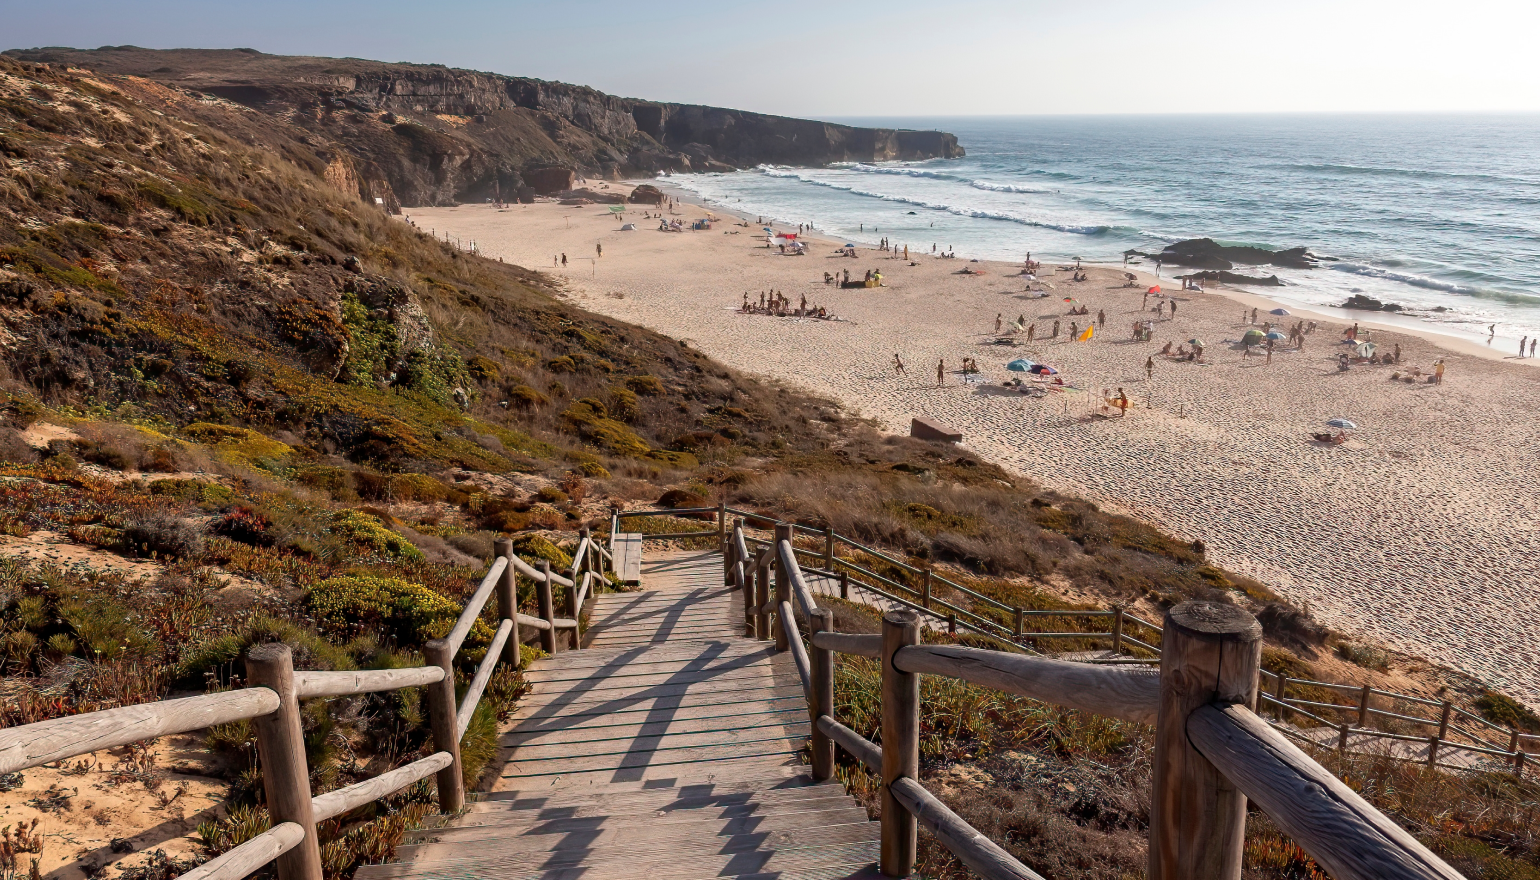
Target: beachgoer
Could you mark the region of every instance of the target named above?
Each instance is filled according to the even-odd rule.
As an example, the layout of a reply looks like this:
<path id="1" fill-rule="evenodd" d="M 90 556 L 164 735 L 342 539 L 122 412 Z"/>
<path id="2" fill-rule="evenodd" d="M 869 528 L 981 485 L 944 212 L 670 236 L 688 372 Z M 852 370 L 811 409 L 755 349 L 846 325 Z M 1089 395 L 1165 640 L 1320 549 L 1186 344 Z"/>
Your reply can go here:
<path id="1" fill-rule="evenodd" d="M 1537 344 L 1540 344 L 1540 337 L 1530 340 L 1530 351 L 1529 356 L 1533 359 L 1536 355 Z"/>
<path id="2" fill-rule="evenodd" d="M 1163 346 L 1160 352 L 1163 355 L 1170 355 L 1173 342 L 1169 341 Z"/>
<path id="3" fill-rule="evenodd" d="M 1078 322 L 1072 322 L 1069 335 L 1071 340 L 1077 339 L 1079 335 Z"/>
<path id="4" fill-rule="evenodd" d="M 1441 358 L 1434 362 L 1434 368 L 1435 384 L 1440 384 L 1441 386 L 1445 370 L 1445 365 L 1444 360 Z"/>
<path id="5" fill-rule="evenodd" d="M 1525 356 L 1525 351 L 1528 341 L 1528 337 L 1526 336 L 1521 338 L 1519 345 L 1519 350 L 1518 357 L 1522 360 Z"/>
<path id="6" fill-rule="evenodd" d="M 1033 324 L 1029 325 L 1027 329 L 1027 339 L 1028 343 L 1034 342 L 1035 332 L 1036 327 L 1034 322 Z"/>
<path id="7" fill-rule="evenodd" d="M 1257 322 L 1258 312 L 1257 308 L 1253 308 L 1250 313 L 1250 319 L 1249 323 L 1254 324 Z"/>
<path id="8" fill-rule="evenodd" d="M 1147 358 L 1145 366 L 1147 375 L 1147 379 L 1152 379 L 1153 375 L 1154 365 L 1153 356 Z M 1169 349 L 1169 342 L 1168 347 Z"/>
<path id="9" fill-rule="evenodd" d="M 1146 291 L 1142 298 L 1141 307 L 1141 311 L 1147 308 L 1147 303 L 1149 295 L 1148 291 Z"/>
<path id="10" fill-rule="evenodd" d="M 999 334 L 1003 326 L 1003 315 L 998 312 L 995 321 L 995 333 Z"/>
<path id="11" fill-rule="evenodd" d="M 1104 310 L 1099 310 L 1097 318 L 1097 323 L 1098 327 L 1104 327 L 1105 322 L 1106 318 Z"/>
<path id="12" fill-rule="evenodd" d="M 1060 321 L 1055 320 L 1053 325 L 1052 334 L 1052 338 L 1056 339 L 1059 334 L 1060 325 Z"/>
<path id="13" fill-rule="evenodd" d="M 1400 344 L 1395 344 L 1393 354 L 1393 359 L 1394 363 L 1399 364 L 1401 360 L 1401 355 L 1402 353 Z"/>
<path id="14" fill-rule="evenodd" d="M 1129 400 L 1123 388 L 1119 387 L 1117 390 L 1117 398 L 1116 396 L 1117 405 L 1120 411 L 1120 417 L 1126 417 L 1126 413 L 1129 406 Z"/>
<path id="15" fill-rule="evenodd" d="M 938 387 L 944 383 L 945 368 L 944 365 L 944 359 L 938 361 L 937 374 L 937 381 Z"/>
<path id="16" fill-rule="evenodd" d="M 1174 320 L 1177 310 L 1177 301 L 1173 298 L 1170 303 L 1170 307 L 1171 317 Z"/>
<path id="17" fill-rule="evenodd" d="M 596 243 L 596 256 L 602 259 L 602 243 Z"/>
<path id="18" fill-rule="evenodd" d="M 1268 339 L 1266 347 L 1266 358 L 1265 363 L 1270 365 L 1275 345 L 1275 340 Z"/>
<path id="19" fill-rule="evenodd" d="M 895 374 L 898 375 L 907 376 L 907 371 L 898 353 L 895 353 L 893 359 Z"/>
<path id="20" fill-rule="evenodd" d="M 564 269 L 567 265 L 567 257 L 564 252 L 561 255 L 561 265 Z"/>

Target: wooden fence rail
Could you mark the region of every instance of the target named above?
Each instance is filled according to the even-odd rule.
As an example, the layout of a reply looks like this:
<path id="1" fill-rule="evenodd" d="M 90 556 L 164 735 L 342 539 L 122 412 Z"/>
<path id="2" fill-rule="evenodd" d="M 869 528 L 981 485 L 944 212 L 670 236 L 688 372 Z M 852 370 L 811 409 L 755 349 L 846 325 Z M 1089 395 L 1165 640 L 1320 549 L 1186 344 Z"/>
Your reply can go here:
<path id="1" fill-rule="evenodd" d="M 1166 612 L 1158 671 L 1126 666 L 1100 666 L 964 646 L 920 644 L 919 612 L 907 609 L 886 612 L 880 636 L 833 632 L 832 616 L 806 587 L 791 527 L 778 523 L 772 548 L 751 558 L 740 520 L 722 543 L 728 580 L 744 594 L 745 608 L 766 607 L 777 619 L 773 634 L 780 650 L 790 651 L 807 699 L 812 727 L 813 777 L 829 779 L 834 768 L 820 753 L 837 746 L 882 778 L 880 869 L 885 876 L 906 877 L 915 867 L 917 826 L 922 825 L 974 873 L 989 880 L 1044 880 L 940 803 L 918 780 L 919 676 L 941 675 L 1060 706 L 1156 726 L 1148 875 L 1152 880 L 1239 879 L 1249 797 L 1338 880 L 1388 880 L 1393 877 L 1455 880 L 1461 876 L 1287 740 L 1253 710 L 1267 695 L 1260 690 L 1261 627 L 1247 611 L 1224 603 L 1189 602 Z M 881 747 L 869 741 L 834 718 L 832 692 L 834 656 L 840 653 L 881 661 Z M 760 590 L 765 568 L 775 573 L 775 597 L 766 601 Z M 796 620 L 799 609 L 810 625 L 806 646 Z M 773 633 L 747 622 L 762 639 Z"/>
<path id="2" fill-rule="evenodd" d="M 248 688 L 109 709 L 0 730 L 0 773 L 9 773 L 104 749 L 241 720 L 255 721 L 266 801 L 273 824 L 267 831 L 181 876 L 190 880 L 238 880 L 275 861 L 279 880 L 323 880 L 316 824 L 379 799 L 435 775 L 440 809 L 447 814 L 463 809 L 465 798 L 459 743 L 496 668 L 520 663 L 520 626 L 538 630 L 548 650 L 555 650 L 555 632 L 571 630 L 577 648 L 580 622 L 600 562 L 608 555 L 584 533 L 567 578 L 551 572 L 546 561 L 537 568 L 514 556 L 509 539 L 497 539 L 494 560 L 447 636 L 424 645 L 425 667 L 334 672 L 294 670 L 290 648 L 283 644 L 256 645 L 246 654 Z M 372 778 L 315 797 L 310 790 L 298 701 L 395 690 L 424 686 L 436 751 L 430 755 Z M 454 659 L 495 593 L 499 623 L 485 656 L 457 706 L 455 698 Z M 542 600 L 538 618 L 517 611 L 516 575 L 534 580 Z M 553 586 L 565 586 L 570 618 L 555 618 L 550 599 Z"/>
<path id="3" fill-rule="evenodd" d="M 743 532 L 752 525 L 823 538 L 821 551 L 798 546 L 792 539 L 790 552 L 803 571 L 839 579 L 844 597 L 852 585 L 892 603 L 918 611 L 936 624 L 946 623 L 950 631 L 966 631 L 1028 654 L 1037 653 L 1025 642 L 1071 640 L 1110 642 L 1113 653 L 1137 652 L 1148 657 L 1111 657 L 1076 661 L 1112 665 L 1159 662 L 1163 627 L 1120 608 L 1091 610 L 1029 609 L 1015 608 L 831 530 L 778 521 L 773 517 L 725 506 L 692 508 L 683 511 L 651 510 L 626 515 L 716 514 L 724 538 L 723 553 L 735 559 L 747 558 L 750 546 L 773 548 L 779 539 L 752 538 Z M 1346 749 L 1347 739 L 1340 734 L 1345 722 L 1324 717 L 1314 710 L 1358 715 L 1349 733 L 1363 738 L 1430 743 L 1424 761 L 1434 767 L 1442 750 L 1452 749 L 1500 759 L 1521 775 L 1533 749 L 1540 750 L 1540 736 L 1500 726 L 1448 702 L 1364 686 L 1290 678 L 1262 670 L 1263 701 L 1274 710 L 1275 722 L 1302 721 L 1337 732 L 1339 746 Z M 918 588 L 898 581 L 837 555 L 839 547 L 882 561 L 924 580 Z M 933 595 L 941 585 L 1013 617 L 1011 627 Z M 1027 624 L 1033 620 L 1073 620 L 1108 626 L 1104 631 L 1032 631 Z M 1360 698 L 1352 705 L 1313 701 L 1289 694 L 1289 687 L 1321 688 Z M 1371 717 L 1419 725 L 1432 729 L 1432 736 L 1412 737 L 1369 727 Z M 1370 705 L 1370 698 L 1439 708 L 1440 717 L 1424 717 Z M 728 514 L 739 518 L 729 541 L 725 539 Z M 1499 742 L 1480 734 L 1499 733 L 1505 741 Z M 819 559 L 821 568 L 804 563 L 807 558 Z M 1147 638 L 1141 638 L 1129 630 L 1138 627 Z M 724 572 L 729 572 L 733 563 L 724 559 Z"/>

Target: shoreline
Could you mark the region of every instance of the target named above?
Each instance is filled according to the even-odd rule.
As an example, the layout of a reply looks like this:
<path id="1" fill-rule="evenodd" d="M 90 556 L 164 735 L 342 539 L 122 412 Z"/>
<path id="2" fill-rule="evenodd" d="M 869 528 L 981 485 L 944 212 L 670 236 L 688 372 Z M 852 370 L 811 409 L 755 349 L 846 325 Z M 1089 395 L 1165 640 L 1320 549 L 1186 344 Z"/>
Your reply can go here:
<path id="1" fill-rule="evenodd" d="M 483 205 L 413 211 L 420 223 L 479 241 L 481 251 L 561 278 L 575 304 L 682 339 L 729 367 L 797 385 L 901 434 L 912 416 L 925 416 L 963 432 L 965 448 L 1037 483 L 1158 525 L 1180 539 L 1205 541 L 1212 561 L 1275 587 L 1340 631 L 1456 667 L 1540 707 L 1540 593 L 1526 589 L 1540 542 L 1540 478 L 1529 451 L 1540 447 L 1540 376 L 1488 357 L 1453 350 L 1399 329 L 1374 332 L 1376 343 L 1405 349 L 1402 366 L 1336 369 L 1342 320 L 1290 316 L 1323 324 L 1300 352 L 1280 351 L 1270 364 L 1226 344 L 1247 329 L 1235 316 L 1240 290 L 1173 291 L 1180 317 L 1157 322 L 1152 343 L 1129 339 L 1131 321 L 1154 318 L 1140 307 L 1144 288 L 1126 288 L 1121 268 L 1091 267 L 1084 283 L 1045 265 L 1049 296 L 1028 297 L 1018 265 L 920 257 L 911 264 L 862 247 L 855 260 L 832 253 L 838 242 L 812 232 L 809 256 L 793 257 L 766 248 L 753 218 L 713 206 L 681 205 L 680 220 L 707 209 L 724 220 L 715 230 L 666 235 L 641 218 L 630 233 L 598 206 L 575 208 L 540 203 L 498 211 Z M 1063 298 L 1072 294 L 1108 323 L 1087 344 L 1051 338 L 1009 346 L 994 345 L 994 317 L 1024 318 L 1048 335 L 1055 320 L 1068 327 Z M 827 307 L 840 322 L 740 313 L 741 296 L 771 289 Z M 1069 385 L 1026 396 L 1005 386 L 1004 360 L 1019 356 L 1058 366 Z M 881 269 L 885 287 L 845 291 L 822 282 L 824 271 Z M 1331 447 L 1308 441 L 1332 417 L 1353 418 L 1363 429 L 1346 445 Z M 1193 337 L 1208 342 L 1206 365 L 1161 358 L 1158 347 Z M 1439 357 L 1450 363 L 1445 384 L 1389 382 L 1391 373 L 1430 366 Z M 1123 419 L 1099 409 L 1099 389 L 1125 389 L 1136 405 Z M 542 268 L 562 251 L 583 258 L 570 270 Z M 982 374 L 961 377 L 955 369 L 961 356 L 978 359 Z M 902 353 L 910 375 L 893 375 L 893 353 Z M 934 379 L 938 360 L 948 367 L 939 386 Z M 723 228 L 732 216 L 751 226 Z"/>
<path id="2" fill-rule="evenodd" d="M 1417 318 L 1394 313 L 1359 311 L 1319 305 L 1301 304 L 1252 288 L 1227 286 L 1219 281 L 1201 292 L 1227 297 L 1246 307 L 1256 307 L 1266 312 L 1279 307 L 1288 309 L 1293 317 L 1325 323 L 1356 323 L 1377 331 L 1415 336 L 1454 353 L 1513 363 L 1540 369 L 1540 357 L 1521 359 L 1504 351 L 1516 351 L 1518 339 L 1498 334 L 1493 339 L 1507 344 L 1507 350 L 1486 342 L 1478 335 L 1451 329 L 1447 330 Z M 669 182 L 668 178 L 619 180 L 618 185 L 629 189 L 644 183 L 656 186 L 688 205 L 696 195 Z M 1144 282 L 1164 284 L 1166 279 L 1152 275 L 1143 265 L 1133 266 L 1100 262 L 1081 262 L 1085 266 L 1122 272 L 1134 271 Z M 699 207 L 753 222 L 755 217 L 709 201 L 696 198 Z M 871 248 L 877 245 L 859 234 L 844 240 Z M 815 234 L 809 238 L 836 247 L 845 242 Z M 1011 265 L 1006 262 L 980 259 L 981 263 Z M 1174 271 L 1190 271 L 1185 267 L 1171 266 Z M 1292 283 L 1280 289 L 1287 290 L 1289 286 L 1306 286 Z M 769 225 L 789 225 L 783 222 L 773 222 Z M 957 257 L 964 262 L 971 258 Z"/>

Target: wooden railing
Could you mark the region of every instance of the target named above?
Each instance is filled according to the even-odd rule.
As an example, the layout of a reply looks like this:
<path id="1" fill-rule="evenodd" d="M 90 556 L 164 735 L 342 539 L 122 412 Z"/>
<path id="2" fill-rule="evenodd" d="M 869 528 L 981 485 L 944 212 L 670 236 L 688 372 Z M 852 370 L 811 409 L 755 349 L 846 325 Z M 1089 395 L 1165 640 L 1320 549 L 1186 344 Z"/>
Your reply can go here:
<path id="1" fill-rule="evenodd" d="M 1253 800 L 1316 861 L 1339 880 L 1385 880 L 1411 878 L 1454 880 L 1460 875 L 1255 714 L 1259 693 L 1262 630 L 1255 618 L 1238 606 L 1194 601 L 1173 607 L 1165 616 L 1159 671 L 1125 666 L 1100 666 L 956 645 L 921 645 L 919 614 L 910 608 L 885 613 L 880 636 L 835 633 L 832 612 L 817 606 L 803 576 L 791 524 L 777 524 L 773 544 L 752 555 L 740 522 L 724 544 L 728 582 L 742 591 L 751 632 L 790 653 L 808 702 L 812 775 L 821 781 L 833 777 L 836 744 L 882 778 L 880 869 L 885 876 L 905 877 L 915 869 L 917 825 L 923 825 L 970 870 L 985 878 L 1042 878 L 958 817 L 919 782 L 919 675 L 940 675 L 1066 707 L 1156 726 L 1148 875 L 1151 880 L 1236 880 L 1240 878 L 1247 800 Z M 833 700 L 835 654 L 861 655 L 881 661 L 881 746 L 837 721 Z M 799 609 L 808 626 L 810 645 L 805 645 L 796 619 Z M 773 572 L 773 595 L 768 595 L 767 580 Z"/>
<path id="2" fill-rule="evenodd" d="M 803 571 L 836 579 L 841 597 L 849 599 L 851 587 L 919 612 L 935 624 L 945 624 L 950 632 L 966 631 L 1017 651 L 1033 653 L 1056 640 L 1102 641 L 1117 657 L 1084 659 L 1080 662 L 1120 665 L 1160 662 L 1163 627 L 1121 607 L 1087 610 L 1033 610 L 1012 606 L 826 528 L 815 528 L 721 505 L 711 507 L 615 512 L 612 516 L 612 532 L 623 518 L 645 516 L 715 516 L 717 537 L 727 558 L 729 534 L 742 543 L 738 558 L 747 559 L 751 548 L 769 548 L 774 542 L 740 533 L 754 526 L 771 529 L 790 525 L 793 551 Z M 1520 777 L 1540 749 L 1540 736 L 1497 725 L 1452 703 L 1370 687 L 1298 679 L 1263 671 L 1260 702 L 1284 734 L 1316 746 L 1323 742 L 1303 734 L 1294 725 L 1330 728 L 1341 751 L 1355 738 L 1423 745 L 1427 748 L 1421 758 L 1390 754 L 1402 760 L 1421 760 L 1429 766 L 1460 767 L 1438 759 L 1456 752 L 1478 754 L 1507 766 Z M 840 556 L 841 549 L 881 561 L 918 579 L 917 587 L 889 578 Z M 973 603 L 998 611 L 1013 621 L 1011 627 L 939 598 L 934 592 L 943 587 L 967 596 Z M 1323 688 L 1358 698 L 1354 704 L 1324 703 L 1290 695 L 1289 688 Z M 1369 727 L 1374 718 L 1424 726 L 1430 733 L 1421 737 Z M 1070 621 L 1105 629 L 1077 632 L 1033 631 L 1033 621 Z M 1438 708 L 1437 718 L 1391 711 L 1371 704 L 1373 700 Z M 711 530 L 643 535 L 644 539 L 710 538 Z M 770 632 L 768 619 L 773 607 L 748 615 L 750 625 L 758 621 L 762 632 Z M 798 535 L 823 541 L 819 551 L 797 546 Z M 750 577 L 770 562 L 767 555 L 749 570 Z M 1344 716 L 1334 720 L 1320 715 L 1325 711 Z M 732 564 L 724 558 L 725 574 L 731 575 Z M 737 526 L 728 525 L 728 516 L 738 517 Z"/>
<path id="3" fill-rule="evenodd" d="M 254 720 L 270 829 L 181 876 L 187 880 L 238 880 L 274 861 L 279 880 L 321 880 L 323 872 L 316 823 L 343 814 L 434 775 L 440 810 L 452 814 L 466 805 L 459 745 L 495 669 L 504 663 L 516 669 L 520 662 L 520 627 L 537 629 L 546 652 L 557 651 L 556 633 L 570 629 L 574 649 L 580 645 L 579 625 L 601 554 L 585 532 L 566 578 L 551 571 L 547 560 L 534 568 L 514 554 L 509 539 L 498 539 L 493 563 L 447 636 L 424 644 L 425 667 L 354 671 L 296 671 L 287 644 L 255 645 L 246 655 L 248 688 L 104 710 L 0 730 L 0 775 L 104 749 L 241 720 Z M 370 779 L 316 796 L 311 794 L 299 705 L 299 700 L 390 691 L 409 687 L 425 687 L 434 751 L 431 755 Z M 463 697 L 456 703 L 454 660 L 494 592 L 497 598 L 498 629 Z M 517 611 L 517 575 L 534 580 L 540 613 L 533 617 Z M 570 619 L 554 616 L 553 587 L 563 588 Z"/>

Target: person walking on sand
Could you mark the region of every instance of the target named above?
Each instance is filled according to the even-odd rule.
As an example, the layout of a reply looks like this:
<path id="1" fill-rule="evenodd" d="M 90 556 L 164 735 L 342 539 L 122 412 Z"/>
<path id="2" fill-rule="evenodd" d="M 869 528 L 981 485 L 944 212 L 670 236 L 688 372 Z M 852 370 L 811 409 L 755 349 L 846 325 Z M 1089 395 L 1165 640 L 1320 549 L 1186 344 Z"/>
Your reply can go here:
<path id="1" fill-rule="evenodd" d="M 1177 301 L 1173 298 L 1170 302 L 1170 317 L 1174 320 L 1177 310 Z"/>
<path id="2" fill-rule="evenodd" d="M 1035 322 L 1027 327 L 1027 341 L 1030 345 L 1034 340 L 1036 327 Z"/>
<path id="3" fill-rule="evenodd" d="M 1003 324 L 1003 315 L 997 312 L 994 331 L 996 334 L 1000 334 Z"/>
<path id="4" fill-rule="evenodd" d="M 1152 356 L 1147 357 L 1145 367 L 1147 375 L 1147 379 L 1152 379 L 1154 367 L 1155 365 Z M 1169 342 L 1167 346 L 1169 349 Z"/>
<path id="5" fill-rule="evenodd" d="M 1525 357 L 1525 351 L 1528 341 L 1528 337 L 1526 336 L 1520 339 L 1518 356 L 1521 360 Z"/>
<path id="6" fill-rule="evenodd" d="M 1117 390 L 1116 404 L 1120 411 L 1120 417 L 1126 417 L 1127 410 L 1129 406 L 1129 400 L 1123 388 L 1119 387 Z"/>
<path id="7" fill-rule="evenodd" d="M 937 381 L 938 387 L 944 384 L 944 378 L 945 372 L 944 359 L 938 360 L 937 373 Z"/>
<path id="8" fill-rule="evenodd" d="M 564 252 L 561 255 L 561 265 L 563 268 L 567 267 L 567 257 Z"/>
<path id="9" fill-rule="evenodd" d="M 1401 355 L 1402 353 L 1400 343 L 1394 345 L 1393 358 L 1394 363 L 1399 364 L 1401 361 Z"/>
<path id="10" fill-rule="evenodd" d="M 1256 324 L 1258 316 L 1258 311 L 1256 308 L 1252 308 L 1250 314 L 1250 324 Z"/>
<path id="11" fill-rule="evenodd" d="M 1106 318 L 1104 310 L 1099 310 L 1097 317 L 1097 326 L 1100 328 L 1104 328 Z"/>
<path id="12" fill-rule="evenodd" d="M 1060 321 L 1055 320 L 1053 324 L 1052 333 L 1051 339 L 1052 338 L 1056 339 L 1059 334 L 1060 325 Z"/>
<path id="13" fill-rule="evenodd" d="M 596 255 L 598 258 L 602 258 L 602 243 L 596 243 Z"/>
<path id="14" fill-rule="evenodd" d="M 1529 356 L 1533 359 L 1536 355 L 1537 344 L 1540 344 L 1540 337 L 1530 340 L 1530 351 Z"/>
<path id="15" fill-rule="evenodd" d="M 898 353 L 894 353 L 893 362 L 895 371 L 895 375 L 902 376 L 907 376 L 907 371 Z"/>
<path id="16" fill-rule="evenodd" d="M 1072 341 L 1079 337 L 1079 333 L 1078 322 L 1072 322 L 1071 325 L 1069 337 Z"/>
<path id="17" fill-rule="evenodd" d="M 1445 370 L 1445 365 L 1444 361 L 1441 357 L 1434 362 L 1434 374 L 1435 384 L 1441 386 Z"/>
<path id="18" fill-rule="evenodd" d="M 1266 347 L 1266 355 L 1265 364 L 1270 364 L 1272 358 L 1275 345 L 1275 340 L 1268 339 Z"/>

